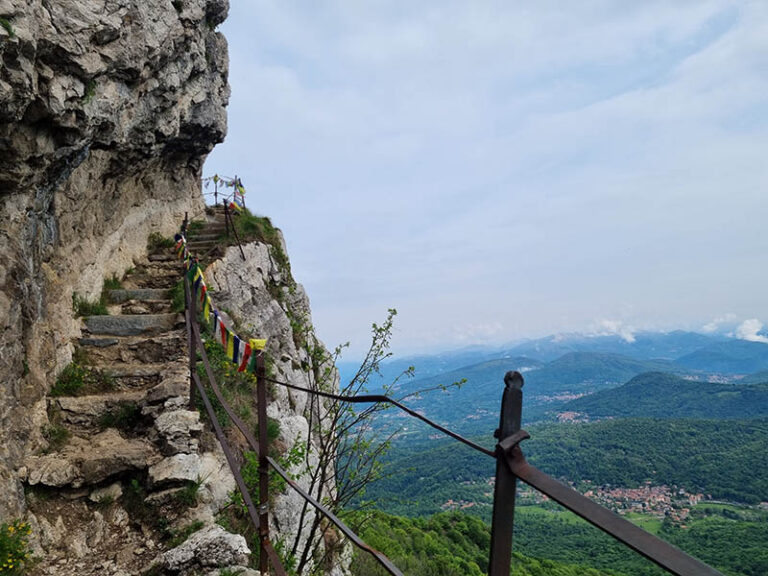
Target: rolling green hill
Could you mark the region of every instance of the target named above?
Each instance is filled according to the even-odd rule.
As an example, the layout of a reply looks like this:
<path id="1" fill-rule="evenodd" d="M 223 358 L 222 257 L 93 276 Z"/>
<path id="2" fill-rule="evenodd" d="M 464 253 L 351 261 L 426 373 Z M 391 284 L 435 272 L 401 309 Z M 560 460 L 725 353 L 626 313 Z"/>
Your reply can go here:
<path id="1" fill-rule="evenodd" d="M 692 492 L 702 492 L 715 498 L 749 503 L 768 500 L 768 420 L 680 420 L 622 419 L 583 424 L 557 425 L 540 425 L 528 428 L 533 438 L 522 445 L 529 461 L 551 475 L 578 483 L 588 481 L 598 485 L 637 486 L 649 480 L 654 484 L 678 485 Z M 385 470 L 390 476 L 369 485 L 365 497 L 376 502 L 379 509 L 400 515 L 417 516 L 439 512 L 444 502 L 462 500 L 479 502 L 475 509 L 481 516 L 490 512 L 487 480 L 495 474 L 495 460 L 452 441 L 435 440 L 415 444 L 405 441 L 395 443 L 386 461 Z M 481 440 L 488 445 L 492 439 L 489 434 Z"/>
<path id="2" fill-rule="evenodd" d="M 750 418 L 768 418 L 768 385 L 756 385 L 730 384 L 690 381 L 671 374 L 652 372 L 636 376 L 624 385 L 570 401 L 562 406 L 561 410 L 581 412 L 592 418 L 623 417 L 684 418 L 722 418 L 727 419 Z"/>

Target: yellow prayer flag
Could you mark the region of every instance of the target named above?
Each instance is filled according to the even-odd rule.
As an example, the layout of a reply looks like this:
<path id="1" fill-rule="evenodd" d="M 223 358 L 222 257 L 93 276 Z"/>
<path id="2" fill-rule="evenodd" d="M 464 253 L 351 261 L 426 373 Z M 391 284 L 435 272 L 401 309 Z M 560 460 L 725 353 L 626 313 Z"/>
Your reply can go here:
<path id="1" fill-rule="evenodd" d="M 232 360 L 234 352 L 234 336 L 231 331 L 227 330 L 227 343 L 226 352 L 228 359 Z"/>
<path id="2" fill-rule="evenodd" d="M 250 345 L 252 350 L 262 350 L 266 347 L 267 339 L 251 339 L 250 341 Z"/>

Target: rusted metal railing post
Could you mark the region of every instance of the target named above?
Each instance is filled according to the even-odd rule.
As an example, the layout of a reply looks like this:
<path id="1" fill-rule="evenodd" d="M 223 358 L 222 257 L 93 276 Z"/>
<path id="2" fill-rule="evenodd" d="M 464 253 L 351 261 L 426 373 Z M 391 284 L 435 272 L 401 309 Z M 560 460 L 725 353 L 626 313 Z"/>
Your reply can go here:
<path id="1" fill-rule="evenodd" d="M 489 567 L 489 576 L 509 576 L 510 571 L 517 477 L 510 470 L 503 458 L 499 457 L 497 461 L 495 482 Z M 499 427 L 494 434 L 499 442 L 519 431 L 521 427 L 522 399 L 523 378 L 519 372 L 511 371 L 504 376 L 505 387 L 503 392 Z"/>
<path id="2" fill-rule="evenodd" d="M 263 575 L 268 573 L 268 560 L 265 545 L 269 538 L 268 514 L 269 508 L 269 474 L 267 424 L 267 391 L 266 372 L 263 352 L 259 352 L 256 357 L 257 397 L 258 421 L 259 467 L 259 533 L 261 546 L 259 568 Z"/>
<path id="3" fill-rule="evenodd" d="M 225 219 L 225 233 L 227 240 L 229 239 L 230 231 L 229 232 L 230 224 L 229 209 L 226 200 L 223 203 Z"/>
<path id="4" fill-rule="evenodd" d="M 187 272 L 185 270 L 184 277 L 185 299 L 185 315 L 188 337 L 188 341 L 190 381 L 189 398 L 189 410 L 196 410 L 195 393 L 195 383 L 194 378 L 197 368 L 197 345 L 193 333 L 192 323 L 196 321 L 196 313 L 195 298 L 191 291 L 189 279 Z"/>

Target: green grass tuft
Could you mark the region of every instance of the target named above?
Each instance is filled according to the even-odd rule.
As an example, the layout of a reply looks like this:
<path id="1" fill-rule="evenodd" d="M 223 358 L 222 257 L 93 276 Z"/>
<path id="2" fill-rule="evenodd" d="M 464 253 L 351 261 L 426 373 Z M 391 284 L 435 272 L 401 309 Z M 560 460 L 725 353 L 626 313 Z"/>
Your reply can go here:
<path id="1" fill-rule="evenodd" d="M 0 26 L 5 29 L 9 36 L 9 38 L 15 38 L 16 36 L 15 31 L 10 21 L 6 18 L 0 17 Z"/>
<path id="2" fill-rule="evenodd" d="M 108 315 L 108 310 L 103 297 L 96 301 L 90 301 L 80 298 L 77 294 L 73 294 L 73 309 L 76 317 L 91 316 L 104 315 Z"/>
<path id="3" fill-rule="evenodd" d="M 64 427 L 58 424 L 52 424 L 43 428 L 43 436 L 48 442 L 48 447 L 45 452 L 48 453 L 60 451 L 68 441 L 71 435 L 71 433 Z"/>
<path id="4" fill-rule="evenodd" d="M 176 313 L 185 311 L 185 297 L 184 282 L 185 281 L 181 280 L 176 283 L 170 292 L 172 302 L 171 311 Z"/>
<path id="5" fill-rule="evenodd" d="M 64 368 L 57 378 L 56 382 L 51 389 L 49 393 L 50 397 L 65 396 L 74 396 L 88 392 L 93 392 L 114 389 L 114 380 L 108 373 L 100 371 L 84 365 L 77 361 L 73 361 Z"/>
<path id="6" fill-rule="evenodd" d="M 169 249 L 175 247 L 174 239 L 165 237 L 155 232 L 154 232 L 149 235 L 147 242 L 147 250 L 151 253 Z"/>
<path id="7" fill-rule="evenodd" d="M 167 543 L 167 547 L 170 549 L 177 547 L 189 538 L 194 533 L 204 527 L 204 523 L 201 521 L 196 521 L 180 529 L 171 531 L 172 536 Z"/>
<path id="8" fill-rule="evenodd" d="M 141 423 L 142 419 L 141 409 L 136 403 L 125 403 L 114 409 L 107 412 L 100 417 L 98 425 L 102 428 L 114 428 L 126 432 L 132 432 Z"/>

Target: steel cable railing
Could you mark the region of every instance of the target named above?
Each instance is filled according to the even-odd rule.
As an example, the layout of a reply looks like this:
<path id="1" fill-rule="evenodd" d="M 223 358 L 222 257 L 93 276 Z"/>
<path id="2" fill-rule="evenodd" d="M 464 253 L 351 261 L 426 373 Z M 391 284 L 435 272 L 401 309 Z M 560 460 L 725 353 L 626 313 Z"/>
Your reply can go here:
<path id="1" fill-rule="evenodd" d="M 414 410 L 404 405 L 400 402 L 386 395 L 362 395 L 348 396 L 335 394 L 318 390 L 314 390 L 266 377 L 266 381 L 292 389 L 347 403 L 387 403 L 397 407 L 402 411 L 423 422 L 435 429 L 451 437 L 477 451 L 495 458 L 495 451 L 486 448 L 433 421 Z"/>

